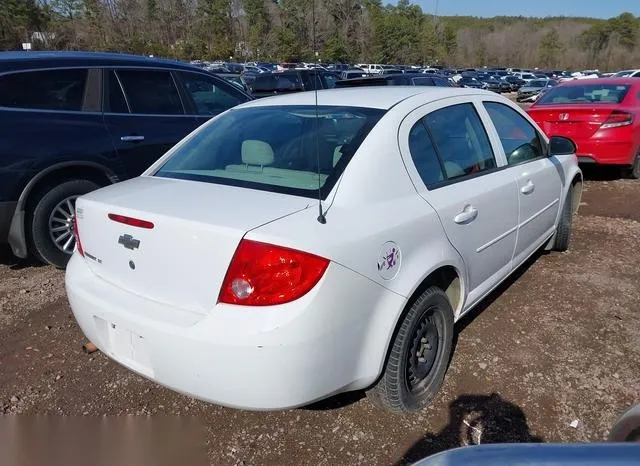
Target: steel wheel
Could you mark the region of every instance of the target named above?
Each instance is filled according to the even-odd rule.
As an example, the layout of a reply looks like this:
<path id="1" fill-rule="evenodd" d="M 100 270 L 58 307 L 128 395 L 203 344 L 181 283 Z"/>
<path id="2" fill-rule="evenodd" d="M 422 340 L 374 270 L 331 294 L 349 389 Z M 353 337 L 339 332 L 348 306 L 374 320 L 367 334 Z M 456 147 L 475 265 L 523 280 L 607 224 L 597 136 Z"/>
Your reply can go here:
<path id="1" fill-rule="evenodd" d="M 424 314 L 422 319 L 415 328 L 413 332 L 410 352 L 408 354 L 406 381 L 408 391 L 413 394 L 420 395 L 425 388 L 429 380 L 434 368 L 434 364 L 438 355 L 440 338 L 437 319 L 431 307 Z"/>
<path id="2" fill-rule="evenodd" d="M 75 239 L 73 227 L 73 218 L 75 214 L 75 201 L 80 196 L 74 195 L 65 198 L 54 207 L 49 217 L 48 226 L 49 237 L 59 250 L 67 254 L 72 254 L 75 246 Z"/>
<path id="3" fill-rule="evenodd" d="M 447 296 L 441 288 L 430 286 L 414 299 L 400 322 L 390 347 L 384 370 L 380 378 L 367 394 L 371 401 L 389 411 L 403 413 L 417 411 L 434 399 L 444 380 L 452 349 L 454 329 L 453 318 L 454 312 Z"/>

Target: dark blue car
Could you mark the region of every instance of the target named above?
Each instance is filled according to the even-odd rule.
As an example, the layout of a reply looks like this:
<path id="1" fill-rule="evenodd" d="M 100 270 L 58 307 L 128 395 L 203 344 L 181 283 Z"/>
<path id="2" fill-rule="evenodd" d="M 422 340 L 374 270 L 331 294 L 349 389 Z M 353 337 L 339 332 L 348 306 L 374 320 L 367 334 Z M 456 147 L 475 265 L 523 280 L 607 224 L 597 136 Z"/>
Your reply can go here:
<path id="1" fill-rule="evenodd" d="M 8 242 L 16 256 L 24 258 L 29 255 L 59 267 L 64 267 L 75 245 L 73 230 L 74 203 L 78 196 L 105 185 L 137 176 L 186 135 L 213 116 L 250 99 L 241 89 L 197 67 L 175 61 L 117 54 L 65 52 L 0 52 L 0 243 Z"/>

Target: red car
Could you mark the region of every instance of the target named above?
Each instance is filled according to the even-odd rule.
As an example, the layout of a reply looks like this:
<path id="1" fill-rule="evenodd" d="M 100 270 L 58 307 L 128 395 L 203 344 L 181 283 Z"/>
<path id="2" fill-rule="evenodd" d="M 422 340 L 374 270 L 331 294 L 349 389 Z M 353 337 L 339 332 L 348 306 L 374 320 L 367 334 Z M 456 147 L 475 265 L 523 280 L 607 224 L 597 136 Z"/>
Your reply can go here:
<path id="1" fill-rule="evenodd" d="M 547 91 L 529 108 L 528 113 L 548 136 L 562 136 L 572 139 L 577 147 L 578 162 L 618 165 L 631 169 L 631 174 L 636 179 L 640 178 L 640 78 L 602 78 L 595 79 L 576 80 L 563 83 Z"/>

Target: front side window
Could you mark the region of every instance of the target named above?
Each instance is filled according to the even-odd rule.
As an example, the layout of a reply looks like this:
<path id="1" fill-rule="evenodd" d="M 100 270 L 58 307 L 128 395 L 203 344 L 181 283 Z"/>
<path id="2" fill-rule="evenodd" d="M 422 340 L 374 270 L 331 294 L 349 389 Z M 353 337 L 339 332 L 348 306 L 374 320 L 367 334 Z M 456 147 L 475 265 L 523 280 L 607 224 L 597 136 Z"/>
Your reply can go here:
<path id="1" fill-rule="evenodd" d="M 431 136 L 442 161 L 447 179 L 453 179 L 482 172 L 496 167 L 496 162 L 487 133 L 472 103 L 465 103 L 439 109 L 425 116 L 423 120 Z"/>
<path id="2" fill-rule="evenodd" d="M 513 109 L 503 104 L 492 102 L 485 102 L 484 105 L 497 131 L 507 159 L 508 165 L 513 165 L 542 157 L 544 153 L 539 135 L 533 126 L 521 115 Z"/>
<path id="3" fill-rule="evenodd" d="M 117 74 L 125 93 L 131 112 L 135 114 L 170 115 L 177 115 L 184 114 L 184 110 L 176 87 L 172 77 L 169 71 L 151 70 L 130 70 L 118 70 Z"/>
<path id="4" fill-rule="evenodd" d="M 164 163 L 154 176 L 186 179 L 317 198 L 319 188 L 321 197 L 326 197 L 351 158 L 371 129 L 384 114 L 383 110 L 356 107 L 316 106 L 266 106 L 260 107 L 233 109 L 199 130 Z"/>
<path id="5" fill-rule="evenodd" d="M 318 76 L 324 81 L 324 88 L 327 89 L 332 89 L 336 87 L 336 83 L 339 79 L 336 75 L 327 73 L 326 74 L 322 74 Z"/>
<path id="6" fill-rule="evenodd" d="M 59 70 L 34 71 L 8 74 L 0 77 L 0 106 L 6 107 L 45 110 L 70 111 L 81 111 L 83 106 L 83 100 L 88 73 L 87 69 L 61 69 Z"/>
<path id="7" fill-rule="evenodd" d="M 216 115 L 225 111 L 247 100 L 246 98 L 242 98 L 237 94 L 233 94 L 228 90 L 220 85 L 214 78 L 197 73 L 181 72 L 180 74 L 185 87 L 192 99 L 199 115 Z"/>

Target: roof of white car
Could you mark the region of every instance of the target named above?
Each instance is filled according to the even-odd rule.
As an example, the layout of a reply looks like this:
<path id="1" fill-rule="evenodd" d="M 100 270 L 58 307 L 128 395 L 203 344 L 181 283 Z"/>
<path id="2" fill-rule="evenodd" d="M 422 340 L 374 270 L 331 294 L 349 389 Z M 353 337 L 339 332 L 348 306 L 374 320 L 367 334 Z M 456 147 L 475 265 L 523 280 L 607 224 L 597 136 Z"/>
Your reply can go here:
<path id="1" fill-rule="evenodd" d="M 343 88 L 317 91 L 317 97 L 318 105 L 329 105 L 374 108 L 387 110 L 402 101 L 418 94 L 423 94 L 427 97 L 426 101 L 433 101 L 448 97 L 464 95 L 476 95 L 480 93 L 495 94 L 475 89 L 427 86 L 382 86 L 378 87 L 366 86 L 358 88 Z M 310 91 L 278 95 L 273 97 L 253 100 L 237 107 L 252 107 L 282 105 L 315 105 L 316 92 Z"/>

